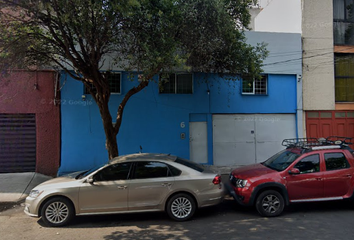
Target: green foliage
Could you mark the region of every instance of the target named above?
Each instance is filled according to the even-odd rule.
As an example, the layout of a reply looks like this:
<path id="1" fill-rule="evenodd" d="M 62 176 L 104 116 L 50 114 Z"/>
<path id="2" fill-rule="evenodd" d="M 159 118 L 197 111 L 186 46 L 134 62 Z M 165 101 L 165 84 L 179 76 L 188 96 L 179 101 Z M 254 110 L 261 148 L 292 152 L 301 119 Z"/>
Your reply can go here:
<path id="1" fill-rule="evenodd" d="M 129 70 L 138 70 L 149 79 L 155 74 L 161 71 L 170 71 L 178 69 L 208 72 L 258 75 L 261 70 L 262 61 L 267 53 L 263 45 L 255 48 L 246 43 L 243 33 L 250 19 L 247 8 L 249 0 L 124 0 L 117 1 L 103 0 L 0 0 L 1 14 L 1 29 L 0 43 L 2 47 L 0 57 L 1 68 L 33 66 L 58 66 L 62 69 L 69 70 L 73 69 L 77 73 L 76 78 L 82 80 L 89 79 L 94 82 L 99 81 L 97 76 L 101 67 L 107 56 L 119 67 Z"/>
<path id="2" fill-rule="evenodd" d="M 124 108 L 130 97 L 145 88 L 155 75 L 164 72 L 173 72 L 178 70 L 225 74 L 233 81 L 241 75 L 256 77 L 260 75 L 263 59 L 268 55 L 264 45 L 253 47 L 246 43 L 243 32 L 251 19 L 247 9 L 250 0 L 0 0 L 0 70 L 31 67 L 48 67 L 65 70 L 74 79 L 82 81 L 96 102 L 101 115 L 106 136 L 106 145 L 110 159 L 118 155 L 116 137 L 121 125 Z M 111 93 L 109 89 L 109 71 L 114 68 L 120 68 L 134 72 L 139 72 L 139 85 L 128 90 L 118 108 L 114 126 L 108 104 Z M 111 69 L 103 68 L 104 62 L 109 62 Z"/>

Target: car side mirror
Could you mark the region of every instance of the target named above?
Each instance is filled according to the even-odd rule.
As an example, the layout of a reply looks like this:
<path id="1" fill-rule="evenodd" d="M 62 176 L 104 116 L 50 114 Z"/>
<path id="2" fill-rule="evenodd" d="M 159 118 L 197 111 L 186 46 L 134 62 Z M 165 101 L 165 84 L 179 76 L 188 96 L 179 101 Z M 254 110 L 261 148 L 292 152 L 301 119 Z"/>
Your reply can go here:
<path id="1" fill-rule="evenodd" d="M 94 181 L 93 177 L 91 177 L 87 179 L 87 181 L 88 183 L 93 184 L 94 182 Z"/>
<path id="2" fill-rule="evenodd" d="M 291 169 L 290 169 L 288 173 L 292 175 L 300 174 L 300 170 L 297 168 L 293 168 Z"/>

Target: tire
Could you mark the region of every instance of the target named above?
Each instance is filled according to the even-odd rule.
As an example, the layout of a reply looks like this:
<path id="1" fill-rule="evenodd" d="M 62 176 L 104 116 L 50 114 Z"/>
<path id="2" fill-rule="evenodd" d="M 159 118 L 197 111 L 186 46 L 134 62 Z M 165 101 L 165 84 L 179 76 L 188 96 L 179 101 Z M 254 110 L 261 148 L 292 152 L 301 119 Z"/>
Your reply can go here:
<path id="1" fill-rule="evenodd" d="M 46 225 L 50 227 L 58 227 L 63 226 L 69 223 L 74 216 L 74 208 L 72 204 L 68 199 L 61 197 L 56 197 L 51 199 L 46 202 L 45 203 L 41 209 L 41 215 L 42 219 L 45 224 Z"/>
<path id="2" fill-rule="evenodd" d="M 196 208 L 196 203 L 194 199 L 189 195 L 184 193 L 180 193 L 171 197 L 167 203 L 166 210 L 170 218 L 176 221 L 186 221 L 190 219 L 194 215 Z"/>
<path id="3" fill-rule="evenodd" d="M 278 192 L 274 190 L 269 190 L 262 192 L 258 197 L 256 203 L 256 208 L 260 215 L 262 216 L 269 217 L 273 217 L 278 216 L 283 212 L 284 208 L 284 199 L 282 195 Z"/>

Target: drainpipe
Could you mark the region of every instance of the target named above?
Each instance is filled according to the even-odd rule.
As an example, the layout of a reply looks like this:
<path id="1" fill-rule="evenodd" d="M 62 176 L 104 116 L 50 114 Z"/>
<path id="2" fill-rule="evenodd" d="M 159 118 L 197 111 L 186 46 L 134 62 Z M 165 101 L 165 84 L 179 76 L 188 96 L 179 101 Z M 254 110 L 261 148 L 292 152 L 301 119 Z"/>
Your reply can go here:
<path id="1" fill-rule="evenodd" d="M 303 138 L 303 101 L 302 80 L 302 76 L 301 74 L 297 74 L 296 77 L 296 137 L 299 138 Z"/>

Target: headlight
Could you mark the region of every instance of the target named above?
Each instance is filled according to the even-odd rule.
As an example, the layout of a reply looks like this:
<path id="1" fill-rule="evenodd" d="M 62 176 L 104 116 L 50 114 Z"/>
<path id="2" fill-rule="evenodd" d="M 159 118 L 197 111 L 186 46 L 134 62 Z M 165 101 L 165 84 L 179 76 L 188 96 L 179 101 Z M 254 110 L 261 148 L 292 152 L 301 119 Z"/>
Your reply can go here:
<path id="1" fill-rule="evenodd" d="M 43 191 L 35 190 L 31 190 L 30 195 L 29 193 L 29 197 L 33 198 L 37 198 Z"/>
<path id="2" fill-rule="evenodd" d="M 247 182 L 247 180 L 237 179 L 236 184 L 236 185 L 238 188 L 242 188 L 246 186 Z"/>

